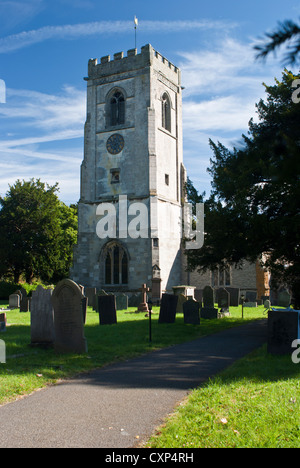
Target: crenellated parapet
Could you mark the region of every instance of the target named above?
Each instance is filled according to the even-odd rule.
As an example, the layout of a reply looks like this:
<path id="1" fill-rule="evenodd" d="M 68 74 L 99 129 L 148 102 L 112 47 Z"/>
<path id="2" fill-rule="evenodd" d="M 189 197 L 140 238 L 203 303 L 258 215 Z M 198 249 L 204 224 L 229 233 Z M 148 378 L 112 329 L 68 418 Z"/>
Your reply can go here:
<path id="1" fill-rule="evenodd" d="M 131 49 L 127 51 L 127 55 L 125 55 L 123 51 L 116 53 L 112 56 L 108 55 L 101 57 L 100 61 L 97 59 L 90 59 L 88 65 L 88 74 L 87 81 L 104 77 L 109 75 L 122 73 L 127 71 L 129 69 L 133 70 L 134 69 L 144 68 L 147 66 L 152 66 L 178 85 L 180 85 L 180 70 L 171 62 L 157 51 L 149 44 L 147 44 L 141 48 L 141 52 L 137 54 L 137 49 Z"/>

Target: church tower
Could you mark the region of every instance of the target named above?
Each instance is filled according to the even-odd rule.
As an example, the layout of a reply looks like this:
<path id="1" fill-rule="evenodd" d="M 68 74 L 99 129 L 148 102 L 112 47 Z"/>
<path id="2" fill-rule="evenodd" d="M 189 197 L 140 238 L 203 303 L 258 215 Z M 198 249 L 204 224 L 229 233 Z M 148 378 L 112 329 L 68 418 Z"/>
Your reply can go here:
<path id="1" fill-rule="evenodd" d="M 78 243 L 74 250 L 74 263 L 70 274 L 73 280 L 83 285 L 111 291 L 137 292 L 143 283 L 152 288 L 153 297 L 159 297 L 160 292 L 172 291 L 172 287 L 181 283 L 181 244 L 183 187 L 185 174 L 182 158 L 182 95 L 180 70 L 149 45 L 145 45 L 138 54 L 136 49 L 129 50 L 126 57 L 122 52 L 114 54 L 113 60 L 108 56 L 102 57 L 100 63 L 94 59 L 89 61 L 87 83 L 87 115 L 84 140 L 84 158 L 81 169 L 81 194 L 79 204 L 79 222 Z"/>

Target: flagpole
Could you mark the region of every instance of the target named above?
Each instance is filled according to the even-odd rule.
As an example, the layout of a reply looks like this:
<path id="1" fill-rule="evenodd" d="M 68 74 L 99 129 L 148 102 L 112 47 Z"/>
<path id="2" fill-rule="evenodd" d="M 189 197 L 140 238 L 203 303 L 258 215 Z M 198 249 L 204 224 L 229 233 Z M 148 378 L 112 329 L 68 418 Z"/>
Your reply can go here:
<path id="1" fill-rule="evenodd" d="M 134 27 L 135 29 L 135 50 L 137 47 L 137 30 L 138 20 L 136 16 L 134 17 L 134 21 L 135 27 Z"/>

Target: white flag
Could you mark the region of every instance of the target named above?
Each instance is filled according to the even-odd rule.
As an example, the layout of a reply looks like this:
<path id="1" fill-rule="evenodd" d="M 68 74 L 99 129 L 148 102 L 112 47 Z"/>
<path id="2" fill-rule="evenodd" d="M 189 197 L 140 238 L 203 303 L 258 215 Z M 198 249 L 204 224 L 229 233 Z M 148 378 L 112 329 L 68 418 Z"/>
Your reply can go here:
<path id="1" fill-rule="evenodd" d="M 136 27 L 138 24 L 138 20 L 136 16 L 134 18 L 134 23 Z"/>

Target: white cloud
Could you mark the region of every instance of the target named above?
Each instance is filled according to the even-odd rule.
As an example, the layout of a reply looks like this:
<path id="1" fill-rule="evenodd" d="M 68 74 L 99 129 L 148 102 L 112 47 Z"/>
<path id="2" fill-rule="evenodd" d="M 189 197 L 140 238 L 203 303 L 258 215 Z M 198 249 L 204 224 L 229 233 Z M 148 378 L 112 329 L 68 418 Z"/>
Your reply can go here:
<path id="1" fill-rule="evenodd" d="M 109 34 L 132 33 L 133 21 L 100 21 L 98 22 L 83 23 L 73 25 L 51 26 L 42 27 L 36 30 L 26 31 L 13 35 L 8 36 L 0 39 L 0 53 L 8 53 L 38 43 L 51 39 L 74 39 L 85 36 L 89 36 L 103 34 Z M 146 32 L 163 32 L 167 33 L 174 32 L 184 32 L 194 30 L 207 30 L 214 29 L 218 30 L 222 29 L 226 31 L 236 26 L 234 23 L 208 20 L 200 21 L 139 21 L 139 30 Z"/>
<path id="2" fill-rule="evenodd" d="M 40 178 L 50 184 L 59 183 L 63 200 L 67 202 L 75 202 L 79 196 L 79 178 L 80 166 L 83 156 L 83 134 L 85 115 L 85 92 L 72 87 L 64 87 L 58 95 L 51 95 L 32 91 L 8 89 L 8 97 L 6 105 L 0 105 L 0 192 L 2 196 L 8 189 L 8 184 L 12 184 L 18 179 Z"/>

